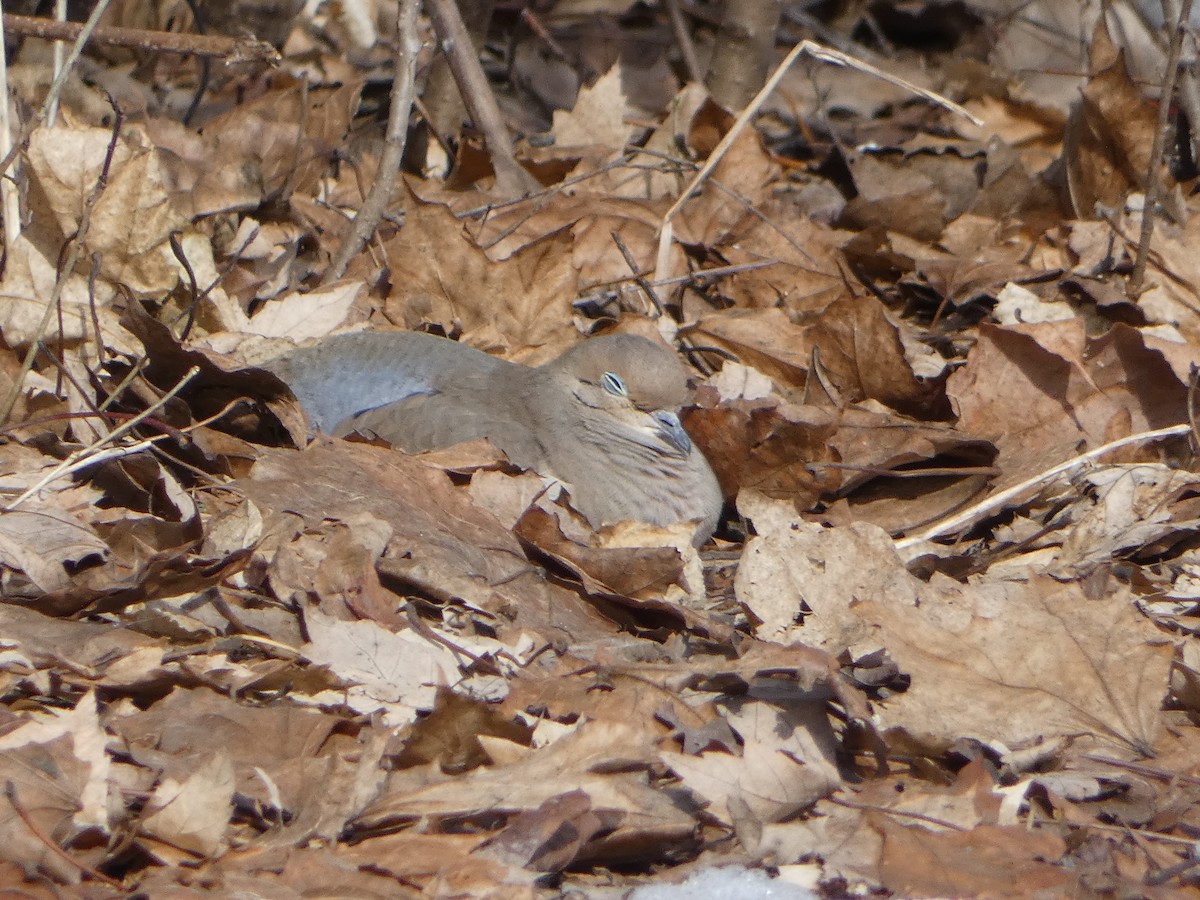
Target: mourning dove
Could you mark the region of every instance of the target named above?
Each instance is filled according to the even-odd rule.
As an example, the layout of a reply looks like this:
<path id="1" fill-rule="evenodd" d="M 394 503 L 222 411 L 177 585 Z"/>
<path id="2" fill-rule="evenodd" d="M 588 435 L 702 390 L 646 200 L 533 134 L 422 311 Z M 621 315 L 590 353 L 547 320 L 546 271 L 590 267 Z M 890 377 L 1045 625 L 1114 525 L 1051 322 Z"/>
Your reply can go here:
<path id="1" fill-rule="evenodd" d="M 357 432 L 377 436 L 408 452 L 437 449 L 486 436 L 517 465 L 568 483 L 574 505 L 595 528 L 627 519 L 662 525 L 696 521 L 695 543 L 699 545 L 712 534 L 721 510 L 722 494 L 706 458 L 690 441 L 676 413 L 689 396 L 684 369 L 675 352 L 647 338 L 624 334 L 596 337 L 579 343 L 552 361 L 535 368 L 512 363 L 450 340 L 413 332 L 361 332 L 333 336 L 270 361 L 265 366 L 289 386 L 317 429 L 337 436 Z"/>

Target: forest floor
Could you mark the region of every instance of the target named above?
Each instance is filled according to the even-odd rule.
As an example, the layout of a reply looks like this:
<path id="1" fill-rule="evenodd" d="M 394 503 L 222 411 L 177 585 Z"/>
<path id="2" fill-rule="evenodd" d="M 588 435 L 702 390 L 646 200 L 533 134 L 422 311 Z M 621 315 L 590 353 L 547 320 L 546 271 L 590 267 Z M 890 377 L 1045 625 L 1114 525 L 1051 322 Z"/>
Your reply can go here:
<path id="1" fill-rule="evenodd" d="M 1164 42 L 1153 30 L 1097 26 L 1084 3 L 859 3 L 861 16 L 786 12 L 777 59 L 805 37 L 831 44 L 891 77 L 800 58 L 744 129 L 689 82 L 667 11 L 609 0 L 497 11 L 483 57 L 534 194 L 500 196 L 484 143 L 468 133 L 449 176 L 413 174 L 439 158 L 414 111 L 407 169 L 373 238 L 339 278 L 324 277 L 377 172 L 391 81 L 395 3 L 343 1 L 275 20 L 278 60 L 214 58 L 205 82 L 196 57 L 95 43 L 81 56 L 50 125 L 39 113 L 53 73 L 49 43 L 10 37 L 8 74 L 23 148 L 8 171 L 23 228 L 8 228 L 0 295 L 0 393 L 6 413 L 0 471 L 0 895 L 28 897 L 623 897 L 726 866 L 776 896 L 1165 897 L 1200 893 L 1200 477 L 1195 472 L 1195 364 L 1200 358 L 1200 230 L 1185 131 L 1155 160 Z M 684 424 L 717 473 L 728 503 L 718 536 L 696 552 L 683 529 L 585 527 L 568 500 L 482 442 L 414 457 L 368 441 L 308 437 L 296 400 L 255 363 L 333 331 L 368 327 L 430 330 L 524 363 L 547 360 L 588 333 L 620 329 L 676 343 L 699 384 Z M 184 3 L 115 0 L 102 24 L 188 31 Z M 720 10 L 684 5 L 690 35 L 705 58 Z M 212 35 L 239 34 L 228 3 L 210 3 Z M 432 66 L 434 42 L 423 19 L 418 87 Z M 953 101 L 918 96 L 897 78 Z M 1147 244 L 1142 209 L 1156 212 Z"/>

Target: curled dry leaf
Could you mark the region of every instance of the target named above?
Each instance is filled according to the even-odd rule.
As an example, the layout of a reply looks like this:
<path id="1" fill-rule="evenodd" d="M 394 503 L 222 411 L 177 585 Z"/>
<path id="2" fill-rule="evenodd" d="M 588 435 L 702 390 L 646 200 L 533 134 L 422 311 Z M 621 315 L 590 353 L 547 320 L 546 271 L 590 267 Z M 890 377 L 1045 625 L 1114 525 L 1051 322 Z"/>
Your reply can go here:
<path id="1" fill-rule="evenodd" d="M 117 139 L 103 192 L 96 197 L 85 239 L 87 252 L 100 254 L 103 275 L 109 282 L 122 284 L 139 294 L 165 294 L 180 280 L 180 268 L 166 240 L 171 232 L 184 230 L 187 221 L 171 202 L 157 152 L 141 129 L 134 127 Z M 79 230 L 85 206 L 94 193 L 114 134 L 110 129 L 78 128 L 40 128 L 31 135 L 29 153 L 33 189 L 30 199 L 36 227 L 27 234 L 33 242 L 47 249 L 58 246 L 63 238 Z M 52 223 L 57 227 L 58 235 L 45 233 Z"/>
<path id="2" fill-rule="evenodd" d="M 1124 57 L 1113 44 L 1102 16 L 1094 33 L 1090 51 L 1092 72 L 1067 124 L 1065 142 L 1069 196 L 1076 215 L 1082 218 L 1091 217 L 1098 208 L 1119 209 L 1133 191 L 1144 191 L 1157 114 L 1145 101 L 1142 92 L 1129 75 Z"/>
<path id="3" fill-rule="evenodd" d="M 1173 425 L 1185 417 L 1185 389 L 1160 353 L 1147 347 L 1139 331 L 1119 325 L 1102 338 L 1089 340 L 1079 319 L 1062 322 L 1049 322 L 1006 329 L 985 325 L 966 365 L 952 376 L 946 388 L 959 413 L 959 428 L 995 443 L 999 454 L 995 463 L 1003 471 L 995 486 L 1009 486 L 1074 456 L 1082 442 L 1094 447 L 1128 434 Z"/>

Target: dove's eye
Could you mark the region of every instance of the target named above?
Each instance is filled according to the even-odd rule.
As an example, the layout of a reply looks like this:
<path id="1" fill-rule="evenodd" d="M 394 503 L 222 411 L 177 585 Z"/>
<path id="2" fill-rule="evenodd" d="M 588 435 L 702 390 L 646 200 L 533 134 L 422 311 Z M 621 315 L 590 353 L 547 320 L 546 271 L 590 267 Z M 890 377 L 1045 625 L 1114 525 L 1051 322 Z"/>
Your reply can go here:
<path id="1" fill-rule="evenodd" d="M 627 389 L 620 377 L 611 372 L 606 372 L 602 374 L 601 383 L 605 390 L 614 395 L 621 397 L 627 397 L 628 393 Z"/>

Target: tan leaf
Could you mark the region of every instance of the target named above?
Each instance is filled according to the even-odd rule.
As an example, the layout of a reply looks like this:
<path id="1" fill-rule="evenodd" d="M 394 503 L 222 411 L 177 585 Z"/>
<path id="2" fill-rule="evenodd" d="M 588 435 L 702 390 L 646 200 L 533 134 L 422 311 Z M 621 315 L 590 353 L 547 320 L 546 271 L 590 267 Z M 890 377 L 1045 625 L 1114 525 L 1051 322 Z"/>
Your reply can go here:
<path id="1" fill-rule="evenodd" d="M 572 862 L 596 834 L 610 830 L 620 822 L 620 815 L 599 815 L 592 811 L 590 798 L 583 791 L 572 791 L 548 800 L 536 809 L 517 815 L 501 833 L 480 845 L 479 855 L 500 859 L 514 865 L 545 871 L 559 871 Z"/>
<path id="2" fill-rule="evenodd" d="M 399 769 L 436 762 L 444 773 L 459 774 L 491 761 L 480 738 L 485 735 L 523 744 L 529 744 L 531 729 L 502 716 L 492 707 L 478 700 L 458 694 L 446 687 L 438 687 L 435 704 L 430 714 L 414 723 L 409 733 L 405 736 L 403 750 L 396 755 L 395 764 Z"/>
<path id="3" fill-rule="evenodd" d="M 266 196 L 290 190 L 312 192 L 329 167 L 333 151 L 342 143 L 357 104 L 362 82 L 352 77 L 343 83 L 328 87 L 312 87 L 298 79 L 283 77 L 274 82 L 271 89 L 205 124 L 205 132 L 210 138 L 208 158 L 239 160 Z"/>
<path id="4" fill-rule="evenodd" d="M 946 896 L 983 896 L 1001 898 L 1024 898 L 1069 890 L 1070 874 L 1054 864 L 1066 850 L 1062 839 L 1042 830 L 1029 830 L 1021 826 L 983 826 L 968 832 L 933 832 L 920 826 L 904 826 L 882 815 L 871 815 L 871 826 L 883 835 L 884 844 L 880 865 L 881 878 L 888 887 L 906 896 L 921 897 Z"/>
<path id="5" fill-rule="evenodd" d="M 90 691 L 79 700 L 73 709 L 52 717 L 39 716 L 29 719 L 0 738 L 0 753 L 8 754 L 16 749 L 50 743 L 64 736 L 70 737 L 70 745 L 81 767 L 86 767 L 86 780 L 78 786 L 80 792 L 76 798 L 80 804 L 73 817 L 75 826 L 81 829 L 95 826 L 107 832 L 109 823 L 108 801 L 109 777 L 112 760 L 106 751 L 108 736 L 101 727 L 98 715 L 95 693 Z"/>
<path id="6" fill-rule="evenodd" d="M 1146 191 L 1144 182 L 1150 163 L 1149 154 L 1156 125 L 1156 115 L 1152 106 L 1146 102 L 1142 89 L 1129 77 L 1123 53 L 1118 53 L 1108 34 L 1104 16 L 1100 16 L 1090 47 L 1092 73 L 1082 91 L 1082 100 L 1074 108 L 1066 130 L 1063 152 L 1071 201 L 1079 218 L 1091 218 L 1101 209 L 1119 209 L 1132 191 Z"/>
<path id="7" fill-rule="evenodd" d="M 1120 325 L 1096 341 L 1087 341 L 1081 319 L 1002 328 L 983 325 L 965 366 L 952 375 L 946 389 L 959 414 L 959 427 L 970 434 L 993 441 L 1000 453 L 995 464 L 1003 470 L 996 487 L 1011 485 L 1073 457 L 1082 445 L 1097 446 L 1122 435 L 1110 432 L 1114 422 L 1127 416 L 1132 431 L 1143 431 L 1178 423 L 1184 418 L 1184 388 L 1160 354 L 1148 349 L 1137 331 Z"/>
<path id="8" fill-rule="evenodd" d="M 616 831 L 591 847 L 588 855 L 603 859 L 607 845 L 619 853 L 633 841 L 652 839 L 664 847 L 687 839 L 694 826 L 693 817 L 634 773 L 634 769 L 648 767 L 656 758 L 646 729 L 639 723 L 587 722 L 547 747 L 515 764 L 477 769 L 470 779 L 433 778 L 424 770 L 408 770 L 393 774 L 384 793 L 364 814 L 357 824 L 367 828 L 424 817 L 431 821 L 475 816 L 483 812 L 508 815 L 532 811 L 551 799 L 575 790 L 589 796 L 594 814 L 619 823 Z"/>
<path id="9" fill-rule="evenodd" d="M 27 508 L 0 513 L 0 563 L 22 572 L 43 592 L 61 590 L 71 584 L 71 568 L 86 561 L 102 562 L 111 556 L 108 545 L 86 524 L 67 512 L 45 503 L 29 502 Z"/>
<path id="10" fill-rule="evenodd" d="M 212 754 L 182 781 L 171 778 L 164 779 L 147 803 L 148 814 L 140 822 L 144 832 L 180 849 L 203 856 L 213 856 L 220 852 L 226 842 L 226 834 L 233 809 L 234 775 L 233 765 L 226 754 L 218 752 Z"/>
<path id="11" fill-rule="evenodd" d="M 797 704 L 781 707 L 765 702 L 729 698 L 729 724 L 742 736 L 744 744 L 740 757 L 713 750 L 695 756 L 663 751 L 662 761 L 679 775 L 685 785 L 713 805 L 707 810 L 730 826 L 747 814 L 759 823 L 774 823 L 795 814 L 836 789 L 841 781 L 833 755 L 834 743 L 823 703 Z"/>
<path id="12" fill-rule="evenodd" d="M 74 748 L 74 738 L 69 734 L 62 734 L 46 741 L 6 748 L 0 755 L 0 776 L 4 781 L 10 807 L 15 804 L 28 815 L 34 827 L 30 828 L 22 817 L 12 812 L 0 819 L 0 859 L 49 873 L 50 877 L 61 884 L 78 883 L 81 874 L 68 853 L 67 859 L 47 845 L 45 835 L 52 835 L 54 840 L 67 841 L 78 832 L 73 820 L 80 809 L 80 800 L 96 770 L 91 763 L 80 758 Z"/>
<path id="13" fill-rule="evenodd" d="M 793 520 L 775 507 L 754 507 L 755 522 L 761 533 L 738 577 L 739 594 L 774 632 L 836 652 L 847 647 L 856 655 L 883 647 L 913 681 L 907 691 L 893 695 L 876 710 L 882 725 L 912 734 L 930 746 L 944 746 L 965 735 L 1013 746 L 1036 739 L 1071 734 L 1125 752 L 1149 752 L 1158 737 L 1172 649 L 1136 610 L 1127 594 L 1116 592 L 1089 600 L 1079 582 L 1060 583 L 1044 578 L 1015 583 L 977 579 L 966 586 L 937 575 L 927 585 L 906 572 L 885 534 L 868 525 L 832 529 Z M 813 613 L 797 625 L 803 602 Z"/>
<path id="14" fill-rule="evenodd" d="M 1062 583 L 1040 578 L 1025 583 L 958 585 L 936 576 L 927 589 L 919 590 L 919 605 L 905 606 L 868 600 L 854 604 L 854 612 L 873 627 L 876 638 L 914 680 L 908 691 L 892 698 L 882 709 L 885 727 L 897 727 L 939 743 L 965 734 L 1014 746 L 1038 738 L 1069 734 L 1112 752 L 1143 754 L 1152 750 L 1162 726 L 1161 708 L 1173 649 L 1137 611 L 1123 591 L 1089 601 L 1079 583 Z"/>
<path id="15" fill-rule="evenodd" d="M 462 226 L 444 206 L 414 202 L 408 212 L 407 226 L 385 245 L 392 268 L 392 291 L 386 308 L 388 316 L 395 324 L 415 328 L 425 322 L 440 324 L 448 331 L 461 330 L 471 343 L 484 349 L 515 349 L 532 346 L 561 348 L 575 331 L 571 323 L 569 302 L 575 291 L 575 273 L 564 250 L 568 242 L 560 238 L 542 242 L 501 263 L 493 262 L 463 234 Z"/>
<path id="16" fill-rule="evenodd" d="M 465 896 L 511 900 L 534 900 L 536 894 L 533 885 L 540 873 L 501 861 L 494 855 L 473 852 L 487 838 L 476 834 L 428 834 L 409 829 L 401 832 L 376 836 L 354 844 L 339 843 L 335 845 L 338 856 L 365 869 L 379 870 L 404 883 L 418 885 L 434 896 Z"/>
<path id="17" fill-rule="evenodd" d="M 605 153 L 624 150 L 631 129 L 624 121 L 626 100 L 622 87 L 621 64 L 614 65 L 591 86 L 581 88 L 571 112 L 554 111 L 552 131 L 556 139 L 556 151 L 568 147 L 585 147 L 599 145 Z"/>
<path id="18" fill-rule="evenodd" d="M 571 592 L 538 578 L 515 537 L 487 512 L 472 505 L 466 492 L 457 488 L 439 467 L 389 449 L 331 439 L 320 439 L 299 454 L 292 451 L 265 452 L 249 477 L 237 484 L 260 508 L 295 513 L 314 527 L 327 520 L 352 521 L 366 512 L 393 527 L 392 538 L 377 565 L 380 575 L 436 597 L 454 596 L 479 609 L 506 609 L 504 621 L 514 626 L 556 632 L 570 644 L 616 629 Z"/>
<path id="19" fill-rule="evenodd" d="M 344 702 L 365 714 L 383 709 L 385 721 L 392 726 L 409 723 L 421 709 L 432 709 L 437 689 L 458 681 L 458 661 L 448 649 L 409 631 L 397 632 L 389 631 L 374 622 L 334 619 L 311 609 L 305 616 L 310 642 L 302 649 L 314 663 L 325 666 L 347 685 Z"/>
<path id="20" fill-rule="evenodd" d="M 88 251 L 101 254 L 103 274 L 139 293 L 164 293 L 174 288 L 181 270 L 167 243 L 169 233 L 186 228 L 186 221 L 170 201 L 157 155 L 143 132 L 135 126 L 117 143 L 105 187 L 95 204 L 85 238 Z M 93 195 L 112 137 L 112 130 L 99 128 L 58 128 L 36 130 L 31 138 L 29 152 L 33 182 L 37 188 L 30 197 L 34 215 L 42 229 L 52 220 L 57 224 L 60 240 L 77 231 L 85 202 Z"/>
<path id="21" fill-rule="evenodd" d="M 299 343 L 310 339 L 323 337 L 344 323 L 352 305 L 366 287 L 360 282 L 346 282 L 303 293 L 296 292 L 265 302 L 250 320 L 246 328 L 248 332 L 269 337 L 283 337 Z"/>
<path id="22" fill-rule="evenodd" d="M 857 600 L 871 598 L 907 607 L 916 601 L 920 584 L 896 563 L 893 542 L 876 527 L 861 525 L 831 529 L 798 520 L 790 505 L 771 502 L 753 494 L 743 494 L 738 506 L 753 522 L 757 535 L 748 542 L 734 583 L 737 596 L 762 623 L 758 633 L 765 639 L 776 641 L 800 640 L 835 654 L 849 648 L 857 654 L 873 649 L 867 623 L 850 609 Z"/>
<path id="23" fill-rule="evenodd" d="M 53 295 L 56 273 L 54 262 L 23 235 L 15 243 L 9 255 L 0 284 L 0 325 L 3 329 L 6 342 L 13 346 L 25 345 L 37 335 L 49 301 Z M 90 306 L 87 279 L 69 272 L 61 292 L 62 332 L 64 338 L 77 339 L 91 332 Z M 111 322 L 112 318 L 106 307 L 113 294 L 112 286 L 102 283 L 97 286 L 96 299 L 105 321 Z M 51 320 L 53 331 L 59 331 L 57 311 Z"/>

